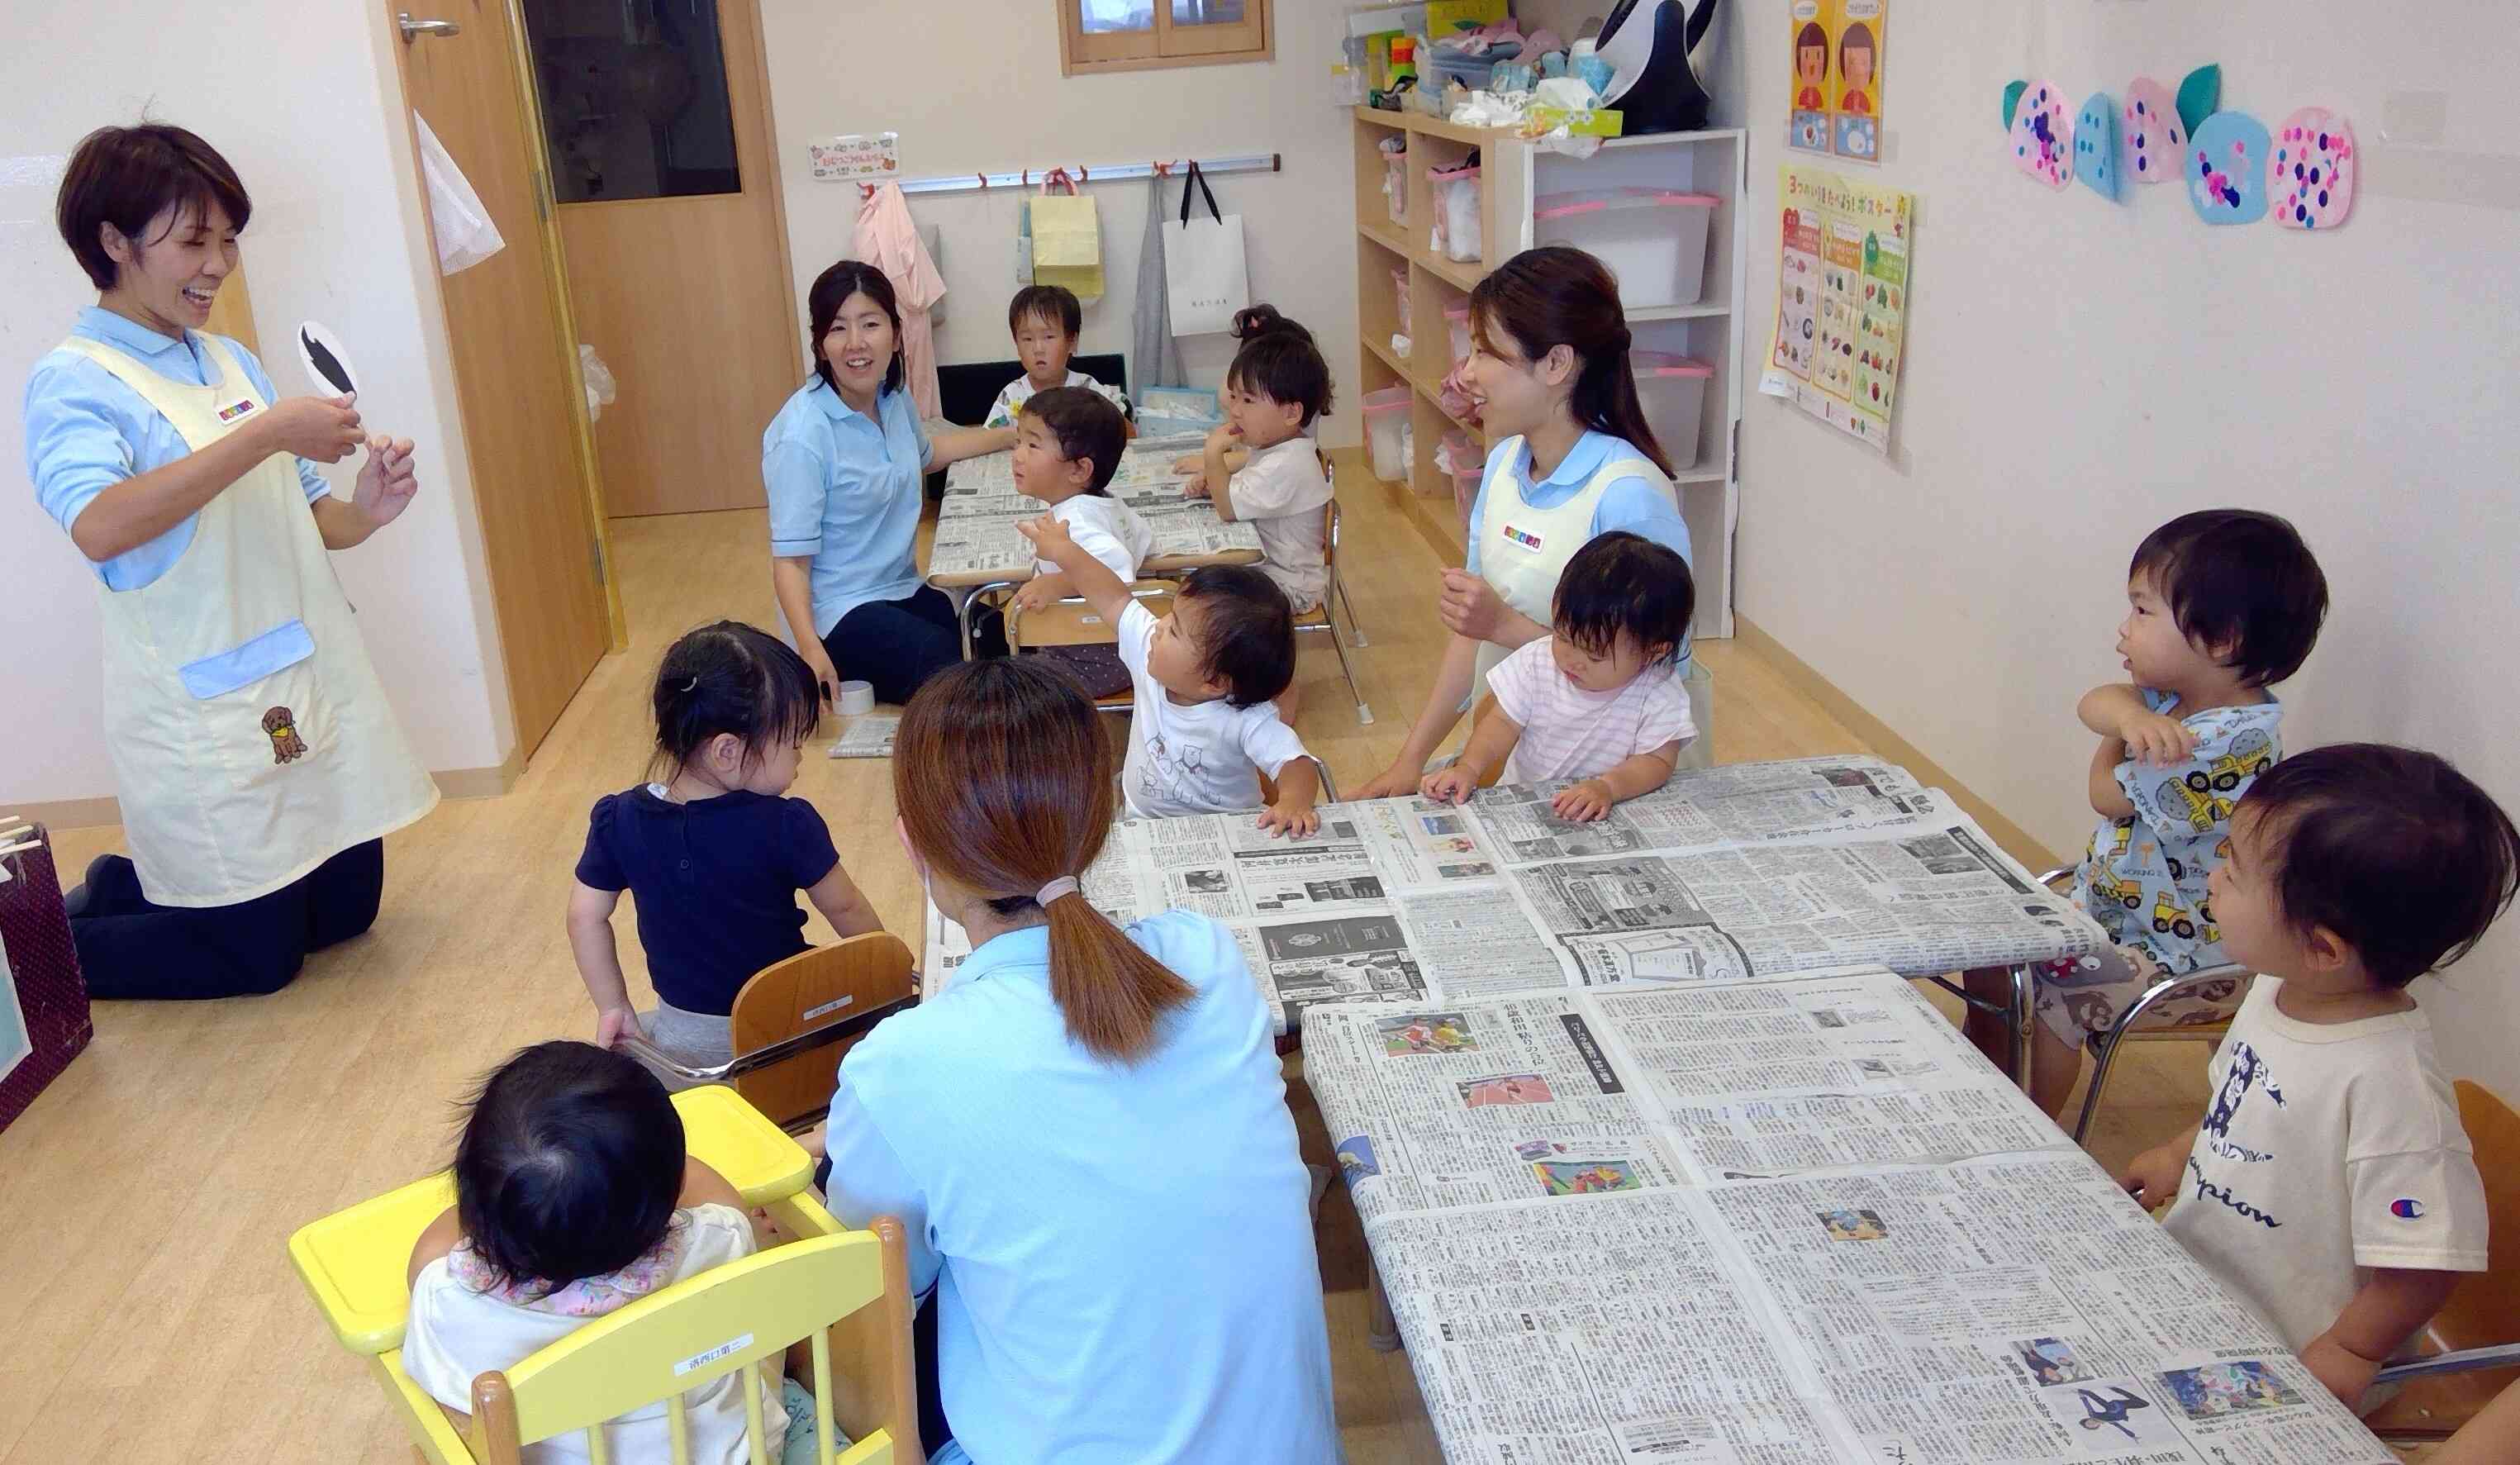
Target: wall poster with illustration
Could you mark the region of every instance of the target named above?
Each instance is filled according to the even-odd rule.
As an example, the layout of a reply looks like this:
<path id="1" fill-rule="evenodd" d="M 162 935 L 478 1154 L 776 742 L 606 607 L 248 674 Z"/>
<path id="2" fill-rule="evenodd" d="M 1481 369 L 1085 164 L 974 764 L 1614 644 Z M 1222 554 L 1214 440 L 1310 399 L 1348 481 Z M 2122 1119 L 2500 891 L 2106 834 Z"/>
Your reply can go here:
<path id="1" fill-rule="evenodd" d="M 1878 160 L 1883 101 L 1888 0 L 1794 0 L 1788 7 L 1791 98 L 1786 138 L 1790 148 L 1868 162 Z"/>
<path id="2" fill-rule="evenodd" d="M 1780 249 L 1776 331 L 1760 390 L 1789 401 L 1881 452 L 1887 453 L 1909 301 L 1913 199 L 1903 191 L 1848 181 L 1838 174 L 1805 164 L 1788 163 L 1779 168 Z"/>

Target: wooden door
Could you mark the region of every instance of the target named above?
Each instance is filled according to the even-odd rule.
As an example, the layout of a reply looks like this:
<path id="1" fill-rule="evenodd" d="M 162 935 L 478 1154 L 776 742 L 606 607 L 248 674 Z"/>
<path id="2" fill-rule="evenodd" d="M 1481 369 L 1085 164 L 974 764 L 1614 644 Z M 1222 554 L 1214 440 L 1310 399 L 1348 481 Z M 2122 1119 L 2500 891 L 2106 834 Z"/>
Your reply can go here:
<path id="1" fill-rule="evenodd" d="M 570 302 L 581 337 L 613 371 L 618 396 L 594 425 L 608 513 L 625 516 L 761 507 L 760 435 L 807 370 L 788 258 L 756 0 L 521 0 L 566 258 Z"/>
<path id="2" fill-rule="evenodd" d="M 410 9 L 413 20 L 455 22 L 458 34 L 425 33 L 397 45 L 406 98 L 476 191 L 506 244 L 491 258 L 441 280 L 452 357 L 520 755 L 534 752 L 613 638 L 584 424 L 584 409 L 558 249 L 549 220 L 538 129 L 523 83 L 518 39 L 506 0 L 384 0 L 389 13 Z"/>

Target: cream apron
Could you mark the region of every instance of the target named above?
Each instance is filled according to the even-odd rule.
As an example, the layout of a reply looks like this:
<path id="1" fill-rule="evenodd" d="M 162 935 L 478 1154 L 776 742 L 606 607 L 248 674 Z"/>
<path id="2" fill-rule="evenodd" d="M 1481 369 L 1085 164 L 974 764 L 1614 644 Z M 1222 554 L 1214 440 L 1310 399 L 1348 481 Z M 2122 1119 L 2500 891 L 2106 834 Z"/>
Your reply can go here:
<path id="1" fill-rule="evenodd" d="M 399 729 L 331 565 L 291 455 L 269 456 L 199 511 L 192 541 L 175 565 L 151 585 L 123 592 L 100 586 L 104 633 L 105 731 L 116 772 L 126 837 L 145 895 L 168 907 L 217 907 L 239 903 L 292 885 L 337 853 L 410 824 L 432 809 L 439 795 Z M 112 346 L 75 337 L 62 343 L 105 368 L 168 420 L 197 453 L 268 407 L 224 341 L 197 335 L 208 353 L 214 385 L 195 388 L 162 376 Z"/>
<path id="2" fill-rule="evenodd" d="M 1611 484 L 1625 478 L 1641 478 L 1674 495 L 1668 477 L 1650 461 L 1640 456 L 1607 458 L 1570 498 L 1553 508 L 1536 509 L 1526 504 L 1514 484 L 1511 467 L 1525 455 L 1527 443 L 1519 436 L 1503 440 L 1491 453 L 1486 507 L 1480 527 L 1482 575 L 1506 604 L 1545 627 L 1552 624 L 1555 588 L 1568 561 L 1593 537 L 1592 525 L 1600 500 Z M 1711 681 L 1692 659 L 1687 679 L 1697 735 L 1681 753 L 1678 767 L 1707 767 L 1712 755 Z M 1473 702 L 1487 695 L 1488 673 L 1515 649 L 1482 641 L 1478 650 L 1471 695 Z"/>

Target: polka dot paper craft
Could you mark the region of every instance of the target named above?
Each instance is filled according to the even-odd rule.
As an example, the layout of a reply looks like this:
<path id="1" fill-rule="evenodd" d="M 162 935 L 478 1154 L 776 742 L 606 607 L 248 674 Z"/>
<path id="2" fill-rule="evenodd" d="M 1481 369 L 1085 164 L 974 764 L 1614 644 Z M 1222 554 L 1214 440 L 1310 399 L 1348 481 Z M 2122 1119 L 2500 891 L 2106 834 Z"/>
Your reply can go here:
<path id="1" fill-rule="evenodd" d="M 2183 152 L 2182 165 L 2188 199 L 2201 219 L 2215 225 L 2247 224 L 2261 220 L 2268 210 L 2267 175 L 2271 165 L 2272 138 L 2265 124 L 2243 113 L 2221 111 L 2205 120 Z"/>
<path id="2" fill-rule="evenodd" d="M 2131 82 L 2122 112 L 2124 166 L 2126 176 L 2138 183 L 2157 183 L 2177 173 L 2179 157 L 2184 146 L 2185 133 L 2169 89 L 2155 79 L 2140 77 Z"/>
<path id="3" fill-rule="evenodd" d="M 2096 93 L 2086 102 L 2076 117 L 2072 137 L 2073 171 L 2076 178 L 2092 190 L 2114 202 L 2120 197 L 2121 158 L 2117 104 L 2105 93 Z"/>
<path id="4" fill-rule="evenodd" d="M 2273 136 L 2267 171 L 2267 193 L 2276 221 L 2284 227 L 2314 231 L 2333 228 L 2344 221 L 2352 207 L 2360 163 L 2348 119 L 2324 108 L 2304 108 L 2290 114 Z"/>
<path id="5" fill-rule="evenodd" d="M 2017 168 L 2054 188 L 2063 188 L 2072 172 L 2071 153 L 2072 123 L 2060 92 L 2051 82 L 2016 83 L 2008 118 L 2008 141 Z"/>

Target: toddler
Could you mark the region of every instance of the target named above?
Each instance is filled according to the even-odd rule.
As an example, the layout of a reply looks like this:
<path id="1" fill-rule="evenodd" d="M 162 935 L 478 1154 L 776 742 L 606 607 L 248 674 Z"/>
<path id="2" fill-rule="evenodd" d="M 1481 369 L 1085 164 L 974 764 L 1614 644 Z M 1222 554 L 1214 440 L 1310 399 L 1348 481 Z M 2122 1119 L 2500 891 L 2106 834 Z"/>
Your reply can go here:
<path id="1" fill-rule="evenodd" d="M 2228 956 L 2259 973 L 2210 1069 L 2213 1099 L 2201 1124 L 2133 1160 L 2120 1181 L 2151 1206 L 2175 1200 L 2165 1227 L 2268 1320 L 2320 1382 L 2351 1407 L 2368 1408 L 2371 1377 L 2445 1302 L 2459 1273 L 2487 1268 L 2487 1197 L 2425 1018 L 2407 985 L 2469 952 L 2514 896 L 2520 831 L 2483 791 L 2434 755 L 2367 743 L 2316 748 L 2260 772 L 2230 817 L 2227 848 L 2209 877 L 2212 904 Z"/>
<path id="2" fill-rule="evenodd" d="M 1506 783 L 1533 785 L 1571 779 L 1552 800 L 1557 817 L 1572 821 L 1598 821 L 1618 802 L 1658 789 L 1668 780 L 1684 744 L 1695 736 L 1688 689 L 1676 666 L 1694 613 L 1693 581 L 1687 562 L 1677 553 L 1632 532 L 1616 529 L 1596 536 L 1568 560 L 1554 592 L 1552 635 L 1527 643 L 1499 663 L 1488 677 L 1496 710 L 1478 723 L 1458 761 L 1423 777 L 1421 794 L 1440 801 L 1464 802 L 1501 760 Z"/>
<path id="3" fill-rule="evenodd" d="M 1081 330 L 1081 305 L 1075 294 L 1058 286 L 1030 286 L 1018 291 L 1011 301 L 1008 321 L 1024 374 L 1000 390 L 982 426 L 999 430 L 1015 426 L 1027 401 L 1040 392 L 1063 387 L 1085 389 L 1101 393 L 1125 413 L 1126 397 L 1116 389 L 1103 386 L 1086 373 L 1068 369 Z"/>
<path id="4" fill-rule="evenodd" d="M 1135 695 L 1130 746 L 1123 769 L 1124 803 L 1130 817 L 1160 817 L 1262 808 L 1257 825 L 1276 834 L 1310 835 L 1318 830 L 1319 768 L 1273 704 L 1291 679 L 1295 654 L 1292 618 L 1284 596 L 1267 576 L 1248 565 L 1197 569 L 1183 580 L 1171 614 L 1159 619 L 1132 597 L 1119 579 L 1083 550 L 1055 517 L 1043 517 L 1017 526 L 1040 553 L 1073 576 L 1082 595 L 1117 628 L 1119 656 L 1130 672 Z M 1259 779 L 1264 772 L 1278 783 L 1278 799 L 1263 809 Z"/>
<path id="5" fill-rule="evenodd" d="M 1087 555 L 1124 582 L 1137 578 L 1141 563 L 1153 549 L 1153 530 L 1132 507 L 1107 494 L 1126 441 L 1126 427 L 1116 406 L 1083 388 L 1056 388 L 1033 396 L 1021 409 L 1012 472 L 1016 491 L 1043 500 Z M 1111 697 L 1127 689 L 1130 680 L 1115 649 L 1105 644 L 1044 647 L 1042 654 L 1091 698 Z M 1079 592 L 1074 579 L 1046 558 L 1033 563 L 1033 578 L 1014 591 L 1013 600 L 1027 611 L 1040 611 Z M 992 612 L 974 620 L 983 654 L 1004 654 L 1004 622 Z"/>
<path id="6" fill-rule="evenodd" d="M 657 735 L 654 769 L 667 777 L 597 801 L 574 881 L 566 924 L 578 970 L 599 1014 L 596 1042 L 606 1047 L 634 1027 L 682 1065 L 712 1068 L 732 1059 L 729 1013 L 738 991 L 757 971 L 808 949 L 794 893 L 801 889 L 842 938 L 879 930 L 881 925 L 838 861 L 827 825 L 809 801 L 783 797 L 795 779 L 802 742 L 817 730 L 822 704 L 814 674 L 794 650 L 751 625 L 722 621 L 686 634 L 665 653 L 652 694 Z M 658 1001 L 653 1012 L 633 1014 L 609 920 L 625 888 L 635 894 L 639 934 Z"/>
<path id="7" fill-rule="evenodd" d="M 1197 463 L 1197 474 L 1185 487 L 1186 496 L 1212 500 L 1220 520 L 1252 522 L 1263 545 L 1260 568 L 1284 593 L 1297 616 L 1308 614 L 1321 605 L 1327 585 L 1324 507 L 1333 495 L 1309 431 L 1332 401 L 1329 372 L 1309 332 L 1265 304 L 1248 309 L 1238 321 L 1242 343 L 1226 377 L 1226 423 L 1211 433 Z M 1229 468 L 1229 454 L 1241 447 L 1238 472 Z"/>
<path id="8" fill-rule="evenodd" d="M 597 1318 L 756 1250 L 756 1236 L 740 1194 L 708 1166 L 687 1155 L 681 1118 L 658 1081 L 629 1058 L 589 1044 L 558 1039 L 520 1050 L 489 1076 L 472 1102 L 453 1164 L 456 1204 L 422 1232 L 410 1260 L 411 1303 L 401 1360 L 414 1381 L 450 1413 L 469 1412 L 475 1376 L 508 1369 Z M 747 1460 L 744 1387 L 761 1389 L 765 1433 L 789 1461 L 813 1460 L 813 1397 L 769 1363 L 722 1375 L 684 1396 L 692 1461 L 736 1465 Z M 627 1464 L 670 1459 L 667 1406 L 661 1401 L 603 1426 L 608 1457 Z M 556 1465 L 589 1458 L 584 1433 L 570 1432 L 525 1447 L 526 1465 Z"/>
<path id="9" fill-rule="evenodd" d="M 2324 574 L 2291 525 L 2276 516 L 2246 510 L 2211 510 L 2181 516 L 2147 535 L 2132 558 L 2128 589 L 2130 613 L 2120 625 L 2116 649 L 2132 681 L 2097 687 L 2082 699 L 2077 714 L 2099 739 L 2089 775 L 2091 801 L 2100 819 L 2077 874 L 2074 898 L 2114 942 L 2098 959 L 2054 964 L 2037 980 L 2031 1094 L 2049 1115 L 2059 1114 L 2080 1071 L 2082 1048 L 2092 1034 L 2107 1032 L 2137 996 L 2156 982 L 2225 962 L 2206 884 L 2235 801 L 2280 755 L 2281 704 L 2266 689 L 2295 673 L 2313 647 L 2328 604 Z M 2002 1049 L 2002 1034 L 1980 1016 L 1971 1034 L 1992 1057 Z M 2008 994 L 2009 977 L 1982 971 L 1970 975 L 1972 989 Z"/>

